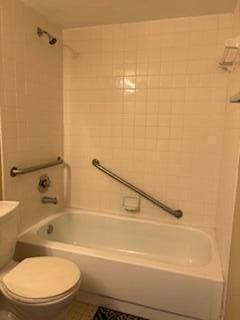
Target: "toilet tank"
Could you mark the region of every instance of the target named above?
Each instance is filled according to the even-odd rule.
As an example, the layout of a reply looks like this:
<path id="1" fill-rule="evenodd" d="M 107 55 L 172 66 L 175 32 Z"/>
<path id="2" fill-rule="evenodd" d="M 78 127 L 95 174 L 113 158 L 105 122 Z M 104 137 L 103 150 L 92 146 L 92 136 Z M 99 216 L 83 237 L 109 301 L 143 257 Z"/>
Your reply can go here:
<path id="1" fill-rule="evenodd" d="M 18 231 L 19 221 L 19 214 L 18 209 L 19 203 L 11 201 L 0 201 L 0 269 L 10 262 L 12 259 L 14 254 L 16 243 Z"/>

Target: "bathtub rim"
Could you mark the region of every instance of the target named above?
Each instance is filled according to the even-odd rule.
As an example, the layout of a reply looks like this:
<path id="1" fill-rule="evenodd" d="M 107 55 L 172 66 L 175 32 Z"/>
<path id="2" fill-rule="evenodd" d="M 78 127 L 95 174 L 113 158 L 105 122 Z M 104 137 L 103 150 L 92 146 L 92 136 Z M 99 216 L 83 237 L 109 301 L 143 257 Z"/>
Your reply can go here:
<path id="1" fill-rule="evenodd" d="M 188 225 L 188 224 L 179 223 L 175 219 L 171 221 L 163 220 L 164 221 L 158 220 L 148 219 L 145 217 L 140 217 L 136 214 L 131 214 L 117 213 L 105 211 L 95 210 L 91 210 L 83 208 L 68 207 L 64 207 L 57 212 L 50 215 L 42 219 L 36 223 L 20 233 L 19 233 L 18 237 L 28 232 L 28 231 L 37 229 L 37 226 L 43 226 L 46 221 L 59 217 L 64 214 L 68 213 L 73 214 L 77 214 L 81 213 L 91 215 L 99 215 L 104 217 L 108 217 L 121 220 L 127 220 L 139 223 L 159 225 L 165 225 L 169 227 L 177 227 L 181 229 L 187 229 L 196 232 L 200 233 L 205 236 L 211 241 L 213 240 L 216 241 L 216 236 L 214 228 Z"/>
<path id="2" fill-rule="evenodd" d="M 224 283 L 223 273 L 214 230 L 210 228 L 205 228 L 201 227 L 199 228 L 173 222 L 159 221 L 154 221 L 142 218 L 134 217 L 124 214 L 120 214 L 108 213 L 99 211 L 87 210 L 80 208 L 65 207 L 60 211 L 49 216 L 41 220 L 18 235 L 17 243 L 23 243 L 31 244 L 35 246 L 45 247 L 49 249 L 57 249 L 65 251 L 71 250 L 71 252 L 86 255 L 93 257 L 105 259 L 112 261 L 116 261 L 124 263 L 129 263 L 149 268 L 157 269 L 174 273 L 179 273 L 186 276 L 193 276 L 201 279 L 205 279 Z M 52 221 L 66 214 L 82 214 L 102 216 L 108 218 L 132 221 L 138 223 L 149 224 L 158 226 L 176 227 L 185 230 L 189 230 L 200 234 L 205 237 L 207 237 L 210 243 L 212 257 L 210 263 L 203 266 L 181 266 L 176 264 L 172 264 L 164 262 L 154 263 L 147 260 L 141 261 L 138 259 L 129 258 L 125 256 L 121 257 L 112 256 L 96 249 L 84 247 L 67 243 L 45 239 L 38 234 L 38 232 L 44 225 L 47 226 Z M 207 268 L 209 272 L 205 273 Z M 197 274 L 199 270 L 201 274 Z"/>

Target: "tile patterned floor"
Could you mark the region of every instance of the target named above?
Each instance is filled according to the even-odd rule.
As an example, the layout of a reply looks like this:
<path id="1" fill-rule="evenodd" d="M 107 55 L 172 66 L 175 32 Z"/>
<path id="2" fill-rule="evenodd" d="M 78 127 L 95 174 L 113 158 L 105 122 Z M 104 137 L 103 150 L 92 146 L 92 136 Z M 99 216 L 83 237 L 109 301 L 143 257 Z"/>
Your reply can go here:
<path id="1" fill-rule="evenodd" d="M 78 301 L 74 301 L 70 307 L 67 314 L 67 319 L 65 320 L 93 320 L 96 313 L 98 309 L 98 307 L 89 304 L 85 304 Z M 102 319 L 102 315 L 104 316 L 103 319 L 105 319 L 105 316 L 106 312 L 109 313 L 110 319 L 132 320 L 134 319 L 145 320 L 141 318 L 136 318 L 133 316 L 126 316 L 125 314 L 121 314 L 117 311 L 115 316 L 115 314 L 111 314 L 112 311 L 108 309 L 102 308 L 103 312 L 98 313 L 97 319 Z M 2 305 L 0 305 L 0 320 L 6 320 L 4 319 L 13 320 L 17 320 L 17 318 L 9 316 L 9 310 L 8 312 L 4 312 L 2 308 Z"/>
<path id="2" fill-rule="evenodd" d="M 108 319 L 115 320 L 148 320 L 143 318 L 142 318 L 131 315 L 124 313 L 112 310 L 107 308 L 101 307 L 99 307 L 97 313 L 94 318 L 93 320 L 104 320 Z"/>
<path id="3" fill-rule="evenodd" d="M 97 307 L 92 305 L 85 304 L 77 301 L 74 301 L 68 312 L 67 319 L 68 320 L 92 320 L 97 310 Z"/>
<path id="4" fill-rule="evenodd" d="M 94 317 L 98 309 L 98 307 L 91 305 L 82 303 L 78 301 L 75 301 L 71 306 L 68 312 L 67 316 L 67 320 L 88 320 L 101 319 L 105 319 L 107 314 L 107 318 L 115 320 L 145 320 L 147 320 L 142 318 L 124 314 L 119 312 L 116 312 L 112 310 L 103 308 L 99 308 L 99 311 L 96 317 Z"/>

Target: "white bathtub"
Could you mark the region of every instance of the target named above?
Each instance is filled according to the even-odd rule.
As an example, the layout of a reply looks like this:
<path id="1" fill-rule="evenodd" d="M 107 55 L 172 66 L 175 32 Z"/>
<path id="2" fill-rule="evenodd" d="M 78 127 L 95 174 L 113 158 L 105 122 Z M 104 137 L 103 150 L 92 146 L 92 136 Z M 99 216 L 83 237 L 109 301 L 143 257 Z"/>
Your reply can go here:
<path id="1" fill-rule="evenodd" d="M 66 209 L 65 211 L 45 219 L 19 236 L 16 252 L 16 258 L 21 259 L 29 256 L 44 255 L 56 255 L 68 258 L 75 262 L 79 265 L 84 276 L 81 288 L 84 296 L 97 296 L 132 305 L 151 310 L 151 319 L 161 319 L 158 315 L 167 313 L 165 319 L 185 319 L 189 317 L 193 319 L 216 320 L 220 319 L 223 288 L 223 280 L 214 235 L 192 228 L 173 224 L 157 223 L 120 216 L 89 212 L 71 209 Z M 47 230 L 49 225 L 53 225 L 53 232 L 48 235 Z"/>

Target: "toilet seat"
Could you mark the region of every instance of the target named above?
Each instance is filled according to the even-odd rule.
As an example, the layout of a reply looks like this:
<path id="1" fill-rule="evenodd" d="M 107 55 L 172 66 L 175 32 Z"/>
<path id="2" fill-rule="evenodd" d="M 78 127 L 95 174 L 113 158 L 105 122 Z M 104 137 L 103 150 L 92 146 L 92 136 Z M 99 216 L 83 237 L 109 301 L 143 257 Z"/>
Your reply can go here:
<path id="1" fill-rule="evenodd" d="M 80 286 L 80 282 L 78 282 L 78 284 L 70 290 L 69 291 L 62 294 L 58 295 L 54 297 L 42 299 L 31 299 L 22 297 L 15 294 L 10 291 L 3 285 L 2 284 L 1 290 L 4 296 L 13 302 L 19 302 L 17 303 L 28 305 L 26 304 L 33 305 L 39 305 L 56 303 L 66 299 L 71 296 L 78 291 Z"/>
<path id="2" fill-rule="evenodd" d="M 79 268 L 72 262 L 62 258 L 54 257 L 38 257 L 36 258 L 31 258 L 25 259 L 4 276 L 2 280 L 2 292 L 10 299 L 24 303 L 31 304 L 38 304 L 51 302 L 60 300 L 73 294 L 79 287 L 81 274 Z"/>

